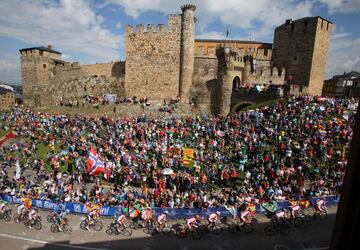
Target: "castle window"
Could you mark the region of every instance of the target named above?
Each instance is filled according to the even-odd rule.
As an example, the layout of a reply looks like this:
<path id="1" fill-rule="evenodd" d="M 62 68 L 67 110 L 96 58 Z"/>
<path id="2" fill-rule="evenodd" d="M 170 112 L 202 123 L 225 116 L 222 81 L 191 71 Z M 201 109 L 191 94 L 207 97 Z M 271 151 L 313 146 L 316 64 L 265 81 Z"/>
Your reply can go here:
<path id="1" fill-rule="evenodd" d="M 294 31 L 294 23 L 292 23 L 291 26 L 291 31 Z"/>
<path id="2" fill-rule="evenodd" d="M 43 68 L 46 68 L 46 64 L 43 64 Z"/>
<path id="3" fill-rule="evenodd" d="M 329 26 L 329 22 L 327 22 L 327 26 L 326 29 L 328 32 Z"/>
<path id="4" fill-rule="evenodd" d="M 43 51 L 41 49 L 39 52 L 40 57 L 41 56 L 43 56 Z"/>
<path id="5" fill-rule="evenodd" d="M 297 57 L 294 57 L 293 60 L 296 61 L 297 61 Z"/>
<path id="6" fill-rule="evenodd" d="M 264 56 L 268 56 L 268 49 L 264 49 Z"/>
<path id="7" fill-rule="evenodd" d="M 323 28 L 323 24 L 324 20 L 321 20 L 321 28 Z"/>
<path id="8" fill-rule="evenodd" d="M 305 20 L 304 23 L 305 28 L 308 24 L 308 20 Z"/>

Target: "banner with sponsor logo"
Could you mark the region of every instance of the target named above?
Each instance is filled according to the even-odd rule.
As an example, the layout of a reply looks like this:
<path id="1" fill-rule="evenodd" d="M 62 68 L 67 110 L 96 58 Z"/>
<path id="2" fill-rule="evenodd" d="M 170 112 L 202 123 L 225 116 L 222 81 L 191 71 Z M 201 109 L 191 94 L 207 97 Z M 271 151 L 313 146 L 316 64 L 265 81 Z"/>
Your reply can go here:
<path id="1" fill-rule="evenodd" d="M 226 217 L 233 216 L 232 212 L 236 212 L 230 208 L 222 207 L 213 207 L 203 210 L 195 208 L 152 208 L 154 218 L 168 210 L 170 218 L 174 218 L 178 219 L 183 218 L 188 218 L 197 214 L 201 216 L 207 216 L 217 211 L 220 211 L 222 217 Z M 87 214 L 88 212 L 84 204 L 76 203 L 69 203 L 65 203 L 65 209 L 69 209 L 70 213 L 76 213 Z M 56 204 L 54 202 L 46 200 L 40 200 L 36 199 L 32 201 L 32 205 L 39 208 L 52 210 Z M 120 206 L 102 206 L 99 213 L 103 216 L 113 216 L 117 214 L 117 211 L 121 211 Z M 19 204 L 22 203 L 21 198 L 13 196 L 0 194 L 1 199 L 11 203 L 15 203 Z M 326 205 L 329 206 L 338 204 L 340 198 L 336 196 L 328 196 L 326 199 Z M 251 212 L 259 214 L 264 212 L 264 209 L 258 204 L 254 205 L 251 205 Z M 287 201 L 278 202 L 278 209 L 285 208 L 289 207 L 290 203 Z M 317 198 L 311 198 L 311 204 L 314 204 Z"/>

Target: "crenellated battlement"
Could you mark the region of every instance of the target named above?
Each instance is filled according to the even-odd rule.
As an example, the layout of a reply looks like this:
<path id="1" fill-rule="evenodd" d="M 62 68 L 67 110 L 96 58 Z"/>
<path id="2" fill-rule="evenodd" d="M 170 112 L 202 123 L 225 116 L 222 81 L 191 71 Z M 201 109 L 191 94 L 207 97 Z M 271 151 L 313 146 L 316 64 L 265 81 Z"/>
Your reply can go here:
<path id="1" fill-rule="evenodd" d="M 156 24 L 158 25 L 148 24 L 146 26 L 146 30 L 144 24 L 137 24 L 135 30 L 132 25 L 127 25 L 126 28 L 126 34 L 129 35 L 135 36 L 140 34 L 144 35 L 149 34 L 156 34 L 158 33 L 162 35 L 165 33 L 179 32 L 181 28 L 181 15 L 176 14 L 173 15 L 169 15 L 168 18 L 167 30 L 165 30 L 165 25 L 163 24 Z"/>
<path id="2" fill-rule="evenodd" d="M 191 4 L 185 4 L 181 6 L 181 9 L 184 13 L 184 11 L 189 10 L 195 11 L 196 10 L 196 6 Z"/>

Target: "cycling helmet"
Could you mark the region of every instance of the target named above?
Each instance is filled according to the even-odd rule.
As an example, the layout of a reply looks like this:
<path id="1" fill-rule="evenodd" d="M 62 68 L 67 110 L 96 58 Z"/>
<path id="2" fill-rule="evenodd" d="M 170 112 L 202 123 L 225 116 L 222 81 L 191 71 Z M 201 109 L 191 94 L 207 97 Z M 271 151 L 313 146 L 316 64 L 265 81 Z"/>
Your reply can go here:
<path id="1" fill-rule="evenodd" d="M 71 212 L 69 211 L 71 210 L 67 209 L 65 210 L 67 214 Z"/>
<path id="2" fill-rule="evenodd" d="M 215 213 L 219 216 L 222 214 L 220 213 L 222 212 L 218 211 Z"/>
<path id="3" fill-rule="evenodd" d="M 165 212 L 163 213 L 168 215 L 170 213 L 167 211 L 163 211 Z"/>

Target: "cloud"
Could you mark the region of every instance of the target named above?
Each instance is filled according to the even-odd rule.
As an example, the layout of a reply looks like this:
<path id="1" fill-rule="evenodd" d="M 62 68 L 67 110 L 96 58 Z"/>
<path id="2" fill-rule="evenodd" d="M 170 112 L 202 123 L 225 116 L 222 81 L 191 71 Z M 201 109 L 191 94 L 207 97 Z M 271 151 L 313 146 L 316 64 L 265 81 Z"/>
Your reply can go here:
<path id="1" fill-rule="evenodd" d="M 309 1 L 281 0 L 274 1 L 262 0 L 243 1 L 235 0 L 199 0 L 197 1 L 181 0 L 105 0 L 107 4 L 115 4 L 124 8 L 126 14 L 136 19 L 143 13 L 147 11 L 157 11 L 166 14 L 175 12 L 180 14 L 180 5 L 185 3 L 192 2 L 197 6 L 196 14 L 198 22 L 197 26 L 202 33 L 208 25 L 215 20 L 219 20 L 225 25 L 230 25 L 234 27 L 251 30 L 259 36 L 265 36 L 273 33 L 274 27 L 283 23 L 285 19 L 294 18 L 294 19 L 310 15 L 313 6 L 313 2 Z M 258 26 L 261 26 L 260 30 L 256 30 Z"/>
<path id="2" fill-rule="evenodd" d="M 330 14 L 339 13 L 359 13 L 360 11 L 360 1 L 358 0 L 317 0 L 321 3 L 327 6 L 328 10 Z"/>
<path id="3" fill-rule="evenodd" d="M 336 74 L 341 74 L 345 71 L 348 72 L 354 70 L 360 72 L 360 38 L 354 38 L 349 34 L 344 32 L 343 27 L 335 26 L 334 33 L 331 38 L 329 55 L 328 64 L 326 72 L 326 77 L 329 78 Z"/>
<path id="4" fill-rule="evenodd" d="M 225 34 L 220 32 L 212 31 L 208 32 L 205 32 L 201 33 L 198 35 L 196 35 L 196 38 L 203 39 L 225 39 Z"/>
<path id="5" fill-rule="evenodd" d="M 94 10 L 90 7 L 89 2 L 85 0 L 63 0 L 55 1 L 45 0 L 41 1 L 33 0 L 13 0 L 11 1 L 2 1 L 0 7 L 0 36 L 9 37 L 17 39 L 36 46 L 50 44 L 54 45 L 54 48 L 61 51 L 83 53 L 94 58 L 96 60 L 114 60 L 118 59 L 121 37 L 113 33 L 109 30 L 103 27 L 104 17 L 96 14 Z"/>
<path id="6" fill-rule="evenodd" d="M 20 68 L 18 64 L 14 62 L 10 62 L 10 61 L 4 59 L 0 59 L 0 71 L 1 81 L 5 82 L 14 83 L 18 83 L 20 79 L 19 78 L 19 74 Z"/>
<path id="7" fill-rule="evenodd" d="M 122 23 L 119 21 L 116 25 L 117 28 L 120 29 L 122 28 Z"/>

